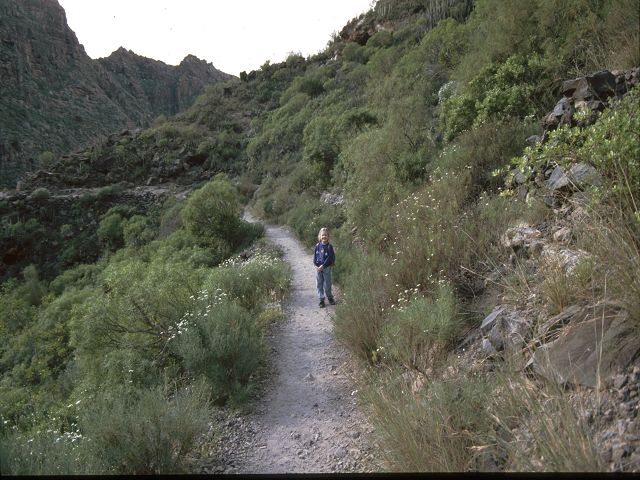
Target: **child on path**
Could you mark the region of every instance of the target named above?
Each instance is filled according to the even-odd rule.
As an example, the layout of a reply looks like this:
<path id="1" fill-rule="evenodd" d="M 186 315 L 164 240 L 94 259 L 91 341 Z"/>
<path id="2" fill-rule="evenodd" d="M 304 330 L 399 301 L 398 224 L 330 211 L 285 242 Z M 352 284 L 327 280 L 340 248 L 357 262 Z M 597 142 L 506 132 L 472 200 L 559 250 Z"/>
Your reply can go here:
<path id="1" fill-rule="evenodd" d="M 318 234 L 318 242 L 315 247 L 314 256 L 314 264 L 316 267 L 316 281 L 317 291 L 319 298 L 319 308 L 325 308 L 325 293 L 331 306 L 335 304 L 331 289 L 332 283 L 332 267 L 335 262 L 335 254 L 333 246 L 329 242 L 329 232 L 327 228 L 321 228 Z"/>

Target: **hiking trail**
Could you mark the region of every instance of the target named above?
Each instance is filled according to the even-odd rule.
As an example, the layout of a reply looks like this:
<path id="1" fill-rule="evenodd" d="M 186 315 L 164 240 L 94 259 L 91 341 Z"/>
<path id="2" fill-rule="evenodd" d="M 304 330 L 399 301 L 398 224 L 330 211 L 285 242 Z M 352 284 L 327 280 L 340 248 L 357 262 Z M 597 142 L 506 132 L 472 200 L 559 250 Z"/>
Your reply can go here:
<path id="1" fill-rule="evenodd" d="M 284 260 L 290 264 L 292 271 L 292 287 L 284 305 L 285 318 L 271 329 L 268 340 L 272 351 L 271 372 L 266 379 L 259 398 L 253 401 L 250 414 L 245 416 L 220 412 L 221 431 L 217 451 L 211 453 L 210 464 L 203 466 L 204 473 L 299 473 L 374 472 L 384 469 L 378 460 L 378 447 L 372 444 L 374 429 L 359 409 L 354 378 L 357 374 L 353 360 L 344 346 L 337 342 L 332 332 L 332 318 L 336 307 L 329 305 L 322 309 L 318 307 L 312 256 L 289 231 L 280 226 L 265 225 L 267 238 L 284 251 Z M 340 302 L 340 292 L 335 290 L 336 301 Z M 248 213 L 244 220 L 255 221 Z"/>

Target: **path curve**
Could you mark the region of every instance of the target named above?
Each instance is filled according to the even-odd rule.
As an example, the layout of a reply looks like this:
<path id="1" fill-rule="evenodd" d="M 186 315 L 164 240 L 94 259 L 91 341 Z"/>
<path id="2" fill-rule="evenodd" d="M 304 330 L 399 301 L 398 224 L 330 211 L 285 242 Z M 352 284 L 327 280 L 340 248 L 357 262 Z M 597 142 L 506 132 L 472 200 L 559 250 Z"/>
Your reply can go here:
<path id="1" fill-rule="evenodd" d="M 233 434 L 223 433 L 221 443 L 224 453 L 227 473 L 300 473 L 367 472 L 379 471 L 376 449 L 372 442 L 374 430 L 357 406 L 357 392 L 353 380 L 356 373 L 348 351 L 334 339 L 332 328 L 333 305 L 320 310 L 315 290 L 315 277 L 311 253 L 284 227 L 265 225 L 267 238 L 283 249 L 285 259 L 292 267 L 292 290 L 285 304 L 286 319 L 272 329 L 270 341 L 273 354 L 272 362 L 274 371 L 261 397 L 252 408 L 252 414 L 231 420 Z M 254 221 L 247 213 L 245 220 Z M 340 301 L 339 290 L 335 297 Z"/>

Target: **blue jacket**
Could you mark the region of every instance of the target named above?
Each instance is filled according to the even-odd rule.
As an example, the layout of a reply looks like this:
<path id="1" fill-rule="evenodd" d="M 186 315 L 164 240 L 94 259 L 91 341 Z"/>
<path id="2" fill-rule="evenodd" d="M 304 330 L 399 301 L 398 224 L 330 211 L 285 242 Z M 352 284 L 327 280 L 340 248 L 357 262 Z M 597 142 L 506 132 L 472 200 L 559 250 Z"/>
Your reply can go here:
<path id="1" fill-rule="evenodd" d="M 335 262 L 335 254 L 333 246 L 330 243 L 324 244 L 322 242 L 318 242 L 315 247 L 314 256 L 314 265 L 317 267 L 321 266 L 327 267 L 332 266 Z"/>

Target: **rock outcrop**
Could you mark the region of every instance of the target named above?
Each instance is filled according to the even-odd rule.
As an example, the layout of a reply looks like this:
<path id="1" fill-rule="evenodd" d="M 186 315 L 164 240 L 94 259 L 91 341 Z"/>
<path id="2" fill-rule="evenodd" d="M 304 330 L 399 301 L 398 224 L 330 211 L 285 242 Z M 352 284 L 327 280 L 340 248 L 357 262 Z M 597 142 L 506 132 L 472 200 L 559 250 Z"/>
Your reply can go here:
<path id="1" fill-rule="evenodd" d="M 605 70 L 574 79 L 565 81 L 562 86 L 562 98 L 558 101 L 553 110 L 542 119 L 541 124 L 546 133 L 563 125 L 575 126 L 579 124 L 583 126 L 595 122 L 597 112 L 603 112 L 610 98 L 619 98 L 640 82 L 640 67 L 627 71 L 612 71 Z M 576 122 L 574 115 L 577 111 L 584 111 L 587 115 L 585 119 Z"/>

